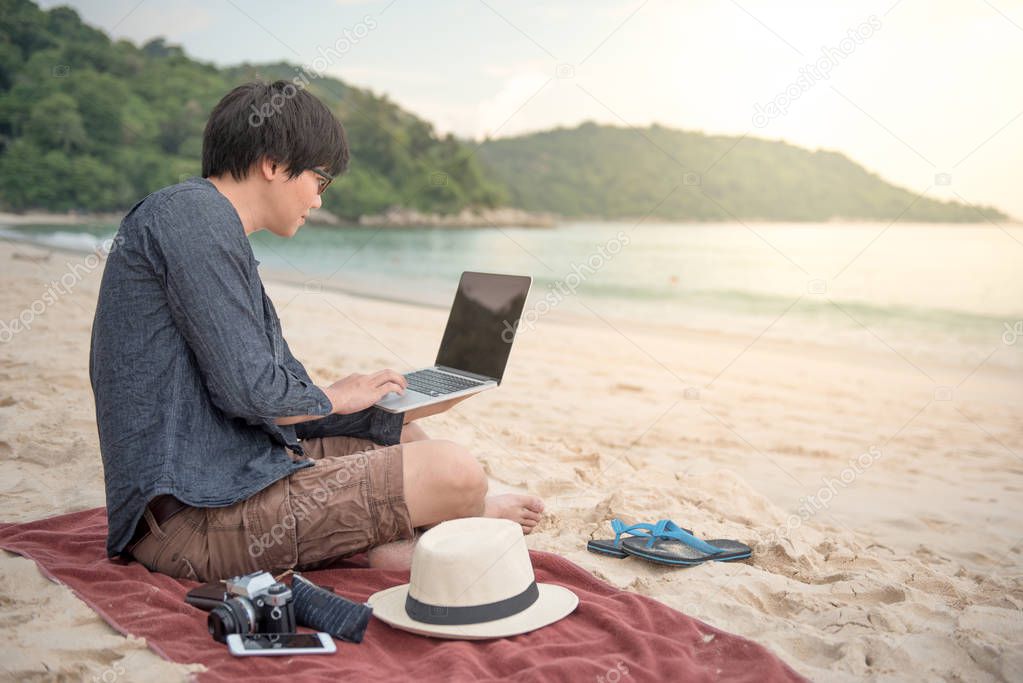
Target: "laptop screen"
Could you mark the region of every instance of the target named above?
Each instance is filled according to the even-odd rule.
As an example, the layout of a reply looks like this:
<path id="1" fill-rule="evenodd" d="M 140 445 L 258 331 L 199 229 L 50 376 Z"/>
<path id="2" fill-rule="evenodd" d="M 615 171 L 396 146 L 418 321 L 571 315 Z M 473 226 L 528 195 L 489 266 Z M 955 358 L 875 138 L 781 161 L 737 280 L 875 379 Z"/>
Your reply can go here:
<path id="1" fill-rule="evenodd" d="M 531 277 L 468 272 L 462 274 L 435 364 L 481 375 L 501 381 L 511 349 L 515 329 L 522 312 L 531 282 Z"/>

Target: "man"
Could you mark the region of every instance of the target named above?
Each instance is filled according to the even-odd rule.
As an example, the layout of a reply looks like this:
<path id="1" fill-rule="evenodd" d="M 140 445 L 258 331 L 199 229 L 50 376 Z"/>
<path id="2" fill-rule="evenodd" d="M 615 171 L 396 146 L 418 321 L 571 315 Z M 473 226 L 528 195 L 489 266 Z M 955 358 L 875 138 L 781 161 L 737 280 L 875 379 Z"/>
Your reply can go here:
<path id="1" fill-rule="evenodd" d="M 309 93 L 281 81 L 270 85 L 254 83 L 235 88 L 214 107 L 204 133 L 201 176 L 150 194 L 124 218 L 105 266 L 92 333 L 90 369 L 104 469 L 108 517 L 107 556 L 131 556 L 152 570 L 204 582 L 261 569 L 310 568 L 367 550 L 374 566 L 407 565 L 415 529 L 457 517 L 482 515 L 512 518 L 528 534 L 539 520 L 543 502 L 535 497 L 515 494 L 487 497 L 487 480 L 479 464 L 461 445 L 430 438 L 412 421 L 448 409 L 455 401 L 399 416 L 372 407 L 388 391 L 404 392 L 405 378 L 393 370 L 351 375 L 324 387 L 316 386 L 284 340 L 278 316 L 262 285 L 247 236 L 263 228 L 283 238 L 293 237 L 334 177 L 346 170 L 349 154 L 343 128 L 324 105 Z"/>

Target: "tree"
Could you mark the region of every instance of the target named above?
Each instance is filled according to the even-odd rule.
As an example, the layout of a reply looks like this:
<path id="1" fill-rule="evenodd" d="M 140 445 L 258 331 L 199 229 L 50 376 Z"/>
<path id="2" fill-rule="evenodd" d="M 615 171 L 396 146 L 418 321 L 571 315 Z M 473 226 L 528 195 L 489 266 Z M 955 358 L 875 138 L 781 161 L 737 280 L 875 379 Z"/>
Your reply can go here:
<path id="1" fill-rule="evenodd" d="M 128 90 L 125 84 L 110 74 L 102 74 L 86 68 L 74 70 L 73 76 L 66 78 L 66 92 L 76 100 L 90 138 L 90 147 L 94 152 L 106 155 L 110 149 L 123 143 L 123 107 L 128 98 Z"/>
<path id="2" fill-rule="evenodd" d="M 32 109 L 30 117 L 25 126 L 24 135 L 42 149 L 59 149 L 65 154 L 85 149 L 87 145 L 87 137 L 82 117 L 78 109 L 76 100 L 68 95 L 61 93 L 54 93 L 36 104 Z"/>

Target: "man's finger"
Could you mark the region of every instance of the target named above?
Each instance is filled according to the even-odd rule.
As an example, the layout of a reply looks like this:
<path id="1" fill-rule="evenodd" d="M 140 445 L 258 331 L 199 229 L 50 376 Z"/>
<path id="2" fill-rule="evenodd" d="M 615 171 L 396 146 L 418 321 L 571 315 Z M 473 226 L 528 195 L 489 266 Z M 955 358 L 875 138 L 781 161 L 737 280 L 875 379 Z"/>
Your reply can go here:
<path id="1" fill-rule="evenodd" d="M 395 382 L 386 382 L 377 388 L 383 392 L 381 396 L 385 395 L 391 392 L 396 392 L 403 395 L 405 391 L 404 387 L 403 387 Z"/>
<path id="2" fill-rule="evenodd" d="M 391 369 L 386 369 L 380 371 L 373 376 L 377 383 L 388 381 L 400 384 L 403 388 L 406 386 L 407 382 L 404 376 Z"/>

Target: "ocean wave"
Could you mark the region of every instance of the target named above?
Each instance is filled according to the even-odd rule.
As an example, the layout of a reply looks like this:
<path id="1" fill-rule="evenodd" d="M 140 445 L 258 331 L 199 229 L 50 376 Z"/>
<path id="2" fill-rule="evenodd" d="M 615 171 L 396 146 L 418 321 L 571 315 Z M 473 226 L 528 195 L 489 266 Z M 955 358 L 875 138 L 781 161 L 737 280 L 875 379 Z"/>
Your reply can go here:
<path id="1" fill-rule="evenodd" d="M 0 228 L 0 238 L 80 253 L 92 252 L 102 247 L 105 241 L 114 237 L 115 232 L 96 234 L 79 230 L 73 231 L 45 231 L 18 229 L 6 229 Z"/>

